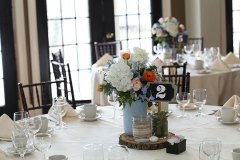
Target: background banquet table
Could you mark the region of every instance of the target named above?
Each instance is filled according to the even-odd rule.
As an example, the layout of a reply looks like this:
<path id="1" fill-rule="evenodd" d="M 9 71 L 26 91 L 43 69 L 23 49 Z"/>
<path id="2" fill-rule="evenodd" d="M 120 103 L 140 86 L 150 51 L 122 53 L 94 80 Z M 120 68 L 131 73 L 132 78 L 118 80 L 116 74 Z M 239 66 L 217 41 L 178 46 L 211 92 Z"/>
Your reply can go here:
<path id="1" fill-rule="evenodd" d="M 200 142 L 203 138 L 216 137 L 221 139 L 222 143 L 221 160 L 231 160 L 231 151 L 233 148 L 240 147 L 240 132 L 236 129 L 240 127 L 239 123 L 228 125 L 224 125 L 218 121 L 214 115 L 208 115 L 204 117 L 195 117 L 197 110 L 187 110 L 188 118 L 182 119 L 177 118 L 176 115 L 180 114 L 180 110 L 175 105 L 171 104 L 169 108 L 174 112 L 168 117 L 169 127 L 169 131 L 178 135 L 184 135 L 187 141 L 186 151 L 178 155 L 170 154 L 166 153 L 166 149 L 154 150 L 143 150 L 129 149 L 129 160 L 158 160 L 162 159 L 173 160 L 177 159 L 180 160 L 189 160 L 198 159 L 198 149 Z M 68 156 L 69 160 L 79 160 L 83 159 L 83 146 L 90 143 L 102 143 L 105 150 L 109 145 L 118 144 L 119 135 L 123 133 L 122 118 L 120 115 L 122 111 L 118 111 L 115 119 L 109 118 L 113 113 L 113 109 L 109 106 L 101 108 L 102 117 L 96 121 L 88 122 L 84 121 L 77 117 L 73 118 L 65 118 L 64 121 L 68 124 L 68 129 L 56 130 L 52 133 L 53 142 L 52 146 L 47 155 L 60 154 L 64 154 Z M 32 160 L 41 159 L 41 154 L 37 150 L 31 154 L 26 156 L 26 160 Z M 214 106 L 204 106 L 203 112 L 210 113 L 215 109 L 220 107 Z M 11 142 L 0 141 L 0 149 L 4 150 L 11 145 Z M 12 160 L 19 159 L 19 157 L 8 155 L 7 159 Z"/>
<path id="2" fill-rule="evenodd" d="M 207 104 L 212 105 L 223 105 L 232 95 L 237 94 L 235 95 L 240 95 L 240 68 L 235 68 L 228 72 L 217 72 L 211 71 L 207 73 L 201 73 L 198 71 L 189 67 L 187 67 L 187 71 L 191 73 L 190 82 L 190 91 L 192 92 L 193 89 L 200 88 L 206 88 L 207 90 L 208 97 L 207 98 Z M 102 71 L 103 67 L 97 68 L 93 67 L 92 70 L 92 103 L 100 105 L 108 105 L 107 98 L 107 97 L 104 93 L 97 91 L 97 89 L 98 85 L 102 83 L 104 78 L 104 72 Z"/>

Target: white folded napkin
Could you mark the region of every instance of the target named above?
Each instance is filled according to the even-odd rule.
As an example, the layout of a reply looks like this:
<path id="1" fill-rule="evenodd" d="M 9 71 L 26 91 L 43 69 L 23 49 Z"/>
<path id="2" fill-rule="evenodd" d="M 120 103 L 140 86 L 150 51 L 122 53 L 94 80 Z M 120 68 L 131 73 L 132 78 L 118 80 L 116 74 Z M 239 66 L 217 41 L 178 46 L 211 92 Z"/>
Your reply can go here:
<path id="1" fill-rule="evenodd" d="M 68 102 L 65 107 L 66 107 L 67 111 L 65 115 L 63 116 L 66 117 L 73 117 L 78 116 L 78 113 L 74 110 L 76 109 L 72 108 L 72 107 Z M 48 114 L 49 115 L 51 115 L 49 116 L 56 118 L 54 119 L 58 119 L 56 114 L 53 113 L 53 106 L 49 109 Z"/>
<path id="2" fill-rule="evenodd" d="M 224 72 L 225 71 L 230 71 L 230 68 L 226 65 L 228 64 L 226 64 L 219 58 L 218 58 L 211 64 L 210 69 L 214 71 Z"/>
<path id="3" fill-rule="evenodd" d="M 13 120 L 6 114 L 3 114 L 0 118 L 0 126 L 1 130 L 0 134 L 0 138 L 7 139 L 11 139 L 12 131 L 14 130 L 14 126 L 15 124 Z"/>
<path id="4" fill-rule="evenodd" d="M 99 60 L 98 59 L 96 63 L 95 63 L 97 67 L 101 66 L 105 66 L 108 62 L 109 61 L 113 59 L 113 57 L 107 53 L 105 53 Z"/>
<path id="5" fill-rule="evenodd" d="M 238 104 L 240 103 L 240 97 L 238 95 L 234 95 L 226 102 L 225 103 L 223 106 L 224 107 L 233 107 Z M 220 116 L 221 115 L 220 111 L 218 111 L 214 114 L 217 116 Z"/>
<path id="6" fill-rule="evenodd" d="M 234 53 L 230 52 L 224 57 L 223 56 L 223 61 L 227 64 L 240 64 L 240 59 L 236 57 L 236 55 Z"/>

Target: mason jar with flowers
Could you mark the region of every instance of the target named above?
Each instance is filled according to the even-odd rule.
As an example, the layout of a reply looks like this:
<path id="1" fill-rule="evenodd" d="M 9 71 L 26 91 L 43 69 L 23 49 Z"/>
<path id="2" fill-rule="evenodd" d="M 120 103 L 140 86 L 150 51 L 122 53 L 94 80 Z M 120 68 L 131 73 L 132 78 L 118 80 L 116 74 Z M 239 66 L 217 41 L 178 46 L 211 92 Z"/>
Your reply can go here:
<path id="1" fill-rule="evenodd" d="M 158 73 L 158 68 L 157 68 L 160 64 L 157 63 L 160 61 L 155 60 L 151 62 L 149 61 L 149 57 L 148 53 L 144 50 L 137 47 L 133 47 L 133 52 L 129 51 L 122 51 L 117 61 L 111 63 L 108 70 L 105 74 L 104 83 L 100 85 L 100 89 L 109 96 L 114 90 L 117 95 L 117 99 L 119 102 L 120 106 L 123 106 L 123 116 L 124 132 L 128 135 L 133 135 L 132 128 L 132 118 L 135 116 L 147 116 L 147 100 L 146 93 L 147 95 L 148 82 L 160 81 L 162 77 Z"/>
<path id="2" fill-rule="evenodd" d="M 154 52 L 158 54 L 165 51 L 165 49 L 172 49 L 172 52 L 177 51 L 174 49 L 179 49 L 181 48 L 176 48 L 176 44 L 186 42 L 187 40 L 187 33 L 183 24 L 180 24 L 178 20 L 174 17 L 170 16 L 165 18 L 161 17 L 158 21 L 158 22 L 153 24 L 152 28 L 152 32 L 156 46 L 154 46 Z"/>

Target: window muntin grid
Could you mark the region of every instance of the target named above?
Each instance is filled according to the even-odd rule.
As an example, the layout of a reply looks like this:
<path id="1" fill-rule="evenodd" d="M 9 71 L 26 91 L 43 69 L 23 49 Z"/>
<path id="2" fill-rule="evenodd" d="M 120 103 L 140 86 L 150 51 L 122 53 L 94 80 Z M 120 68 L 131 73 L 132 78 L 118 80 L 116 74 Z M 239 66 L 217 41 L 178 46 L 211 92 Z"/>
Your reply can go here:
<path id="1" fill-rule="evenodd" d="M 3 69 L 2 60 L 2 56 L 1 41 L 1 34 L 0 36 L 0 98 L 1 96 L 0 101 L 0 107 L 1 107 L 5 106 L 5 97 L 4 84 Z"/>
<path id="2" fill-rule="evenodd" d="M 239 48 L 240 46 L 239 47 L 240 41 L 240 27 L 239 23 L 240 19 L 240 1 L 238 0 L 232 0 L 232 7 L 233 23 L 233 52 L 237 55 L 238 55 L 240 50 Z"/>

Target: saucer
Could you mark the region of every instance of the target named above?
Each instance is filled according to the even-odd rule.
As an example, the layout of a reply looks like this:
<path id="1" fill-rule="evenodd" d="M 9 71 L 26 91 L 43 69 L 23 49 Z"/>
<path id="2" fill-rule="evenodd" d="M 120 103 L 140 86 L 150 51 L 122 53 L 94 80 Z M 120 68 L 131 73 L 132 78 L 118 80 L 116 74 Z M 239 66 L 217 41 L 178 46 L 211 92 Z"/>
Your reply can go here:
<path id="1" fill-rule="evenodd" d="M 207 74 L 211 72 L 210 70 L 200 69 L 202 70 L 198 70 L 197 73 L 200 74 Z"/>
<path id="2" fill-rule="evenodd" d="M 11 147 L 6 148 L 6 152 L 13 155 L 19 156 L 19 154 L 13 146 L 9 146 Z M 25 155 L 30 154 L 35 151 L 35 148 L 32 146 L 29 148 L 28 149 L 25 154 Z"/>
<path id="3" fill-rule="evenodd" d="M 198 107 L 192 103 L 189 103 L 188 105 L 184 107 L 185 110 L 193 110 L 198 109 Z M 177 108 L 182 109 L 184 108 L 182 106 L 178 105 L 177 104 Z"/>
<path id="4" fill-rule="evenodd" d="M 222 118 L 220 117 L 219 116 L 218 121 L 221 122 L 223 124 L 234 124 L 239 123 L 239 119 L 237 118 L 232 122 L 226 122 L 222 121 Z"/>
<path id="5" fill-rule="evenodd" d="M 94 118 L 87 118 L 84 116 L 80 116 L 80 120 L 81 119 L 85 121 L 94 121 L 100 118 L 101 118 L 101 114 L 97 113 L 96 112 L 96 117 Z"/>
<path id="6" fill-rule="evenodd" d="M 83 109 L 84 106 L 82 104 L 81 106 L 77 106 L 76 109 L 78 111 L 84 110 Z M 101 111 L 103 107 L 99 106 L 97 106 L 97 112 Z"/>
<path id="7" fill-rule="evenodd" d="M 64 155 L 51 155 L 53 156 L 49 156 L 48 160 L 68 160 L 68 158 Z"/>

